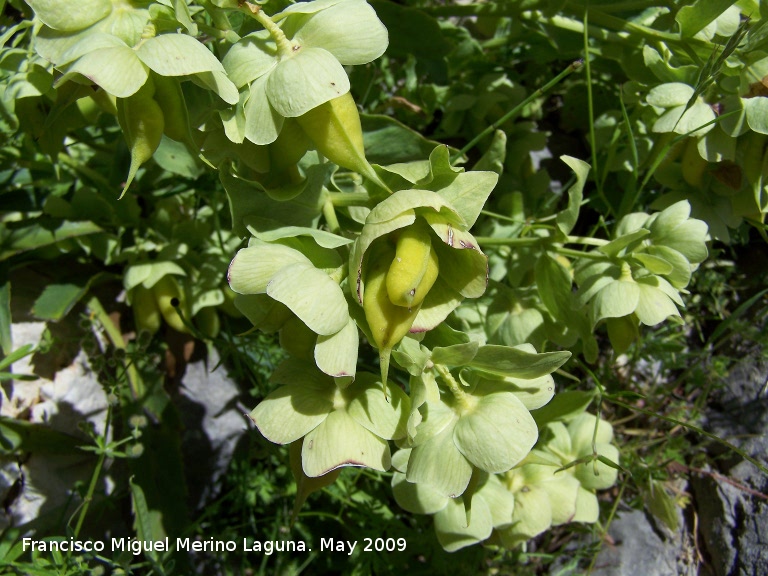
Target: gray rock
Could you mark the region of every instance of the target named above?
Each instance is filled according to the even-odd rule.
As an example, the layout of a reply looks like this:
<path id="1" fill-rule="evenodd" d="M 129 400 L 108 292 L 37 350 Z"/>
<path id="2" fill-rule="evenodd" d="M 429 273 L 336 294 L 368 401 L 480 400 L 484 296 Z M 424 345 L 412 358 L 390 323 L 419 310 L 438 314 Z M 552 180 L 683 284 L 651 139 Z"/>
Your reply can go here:
<path id="1" fill-rule="evenodd" d="M 182 447 L 191 506 L 199 507 L 216 494 L 218 482 L 227 469 L 238 441 L 248 429 L 247 420 L 237 401 L 240 393 L 234 381 L 229 378 L 224 367 L 220 366 L 214 371 L 209 370 L 218 364 L 219 356 L 215 350 L 209 348 L 209 355 L 206 361 L 202 360 L 188 364 L 182 380 L 179 397 L 175 399 L 185 426 Z"/>
<path id="2" fill-rule="evenodd" d="M 619 513 L 618 517 L 610 524 L 609 533 L 613 544 L 604 544 L 596 561 L 592 576 L 695 576 L 698 569 L 691 541 L 682 528 L 677 534 L 664 536 L 660 530 L 656 530 L 642 511 L 634 510 L 627 512 Z"/>
<path id="3" fill-rule="evenodd" d="M 705 474 L 693 478 L 692 483 L 702 537 L 711 561 L 711 567 L 716 576 L 747 576 L 768 574 L 768 502 L 763 495 L 768 494 L 768 477 L 751 463 L 718 447 L 723 467 L 720 471 L 705 470 Z M 705 416 L 705 426 L 720 437 L 730 442 L 764 464 L 768 464 L 768 400 L 764 388 L 768 371 L 768 363 L 747 357 L 730 372 L 728 386 L 716 394 L 710 409 Z"/>

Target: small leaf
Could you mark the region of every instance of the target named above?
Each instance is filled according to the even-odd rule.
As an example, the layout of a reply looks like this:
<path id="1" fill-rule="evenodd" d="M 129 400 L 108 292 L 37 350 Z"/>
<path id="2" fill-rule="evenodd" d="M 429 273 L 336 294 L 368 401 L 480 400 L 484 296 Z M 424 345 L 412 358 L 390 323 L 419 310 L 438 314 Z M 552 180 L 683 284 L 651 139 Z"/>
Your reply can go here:
<path id="1" fill-rule="evenodd" d="M 532 414 L 540 429 L 549 423 L 558 420 L 568 420 L 579 414 L 583 413 L 591 403 L 595 397 L 596 391 L 567 391 L 556 394 L 552 401 L 545 406 L 532 412 Z"/>
<path id="2" fill-rule="evenodd" d="M 566 209 L 558 212 L 556 220 L 558 228 L 564 235 L 568 235 L 573 229 L 577 221 L 583 197 L 583 191 L 591 166 L 584 161 L 565 155 L 559 158 L 570 167 L 574 172 L 576 176 L 576 181 L 568 190 L 568 205 Z"/>
<path id="3" fill-rule="evenodd" d="M 551 373 L 564 364 L 570 358 L 571 353 L 566 351 L 542 353 L 538 354 L 527 352 L 515 347 L 509 347 L 494 345 L 488 345 L 480 347 L 475 357 L 469 365 L 474 368 L 488 373 L 525 379 L 534 379 Z"/>

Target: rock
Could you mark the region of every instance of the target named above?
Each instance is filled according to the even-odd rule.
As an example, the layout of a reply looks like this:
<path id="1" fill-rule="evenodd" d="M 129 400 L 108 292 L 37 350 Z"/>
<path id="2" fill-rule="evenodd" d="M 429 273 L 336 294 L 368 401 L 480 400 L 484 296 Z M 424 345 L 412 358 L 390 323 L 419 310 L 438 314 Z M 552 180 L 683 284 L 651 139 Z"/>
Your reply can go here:
<path id="1" fill-rule="evenodd" d="M 0 494 L 5 505 L 0 514 L 0 527 L 29 525 L 44 526 L 48 520 L 57 523 L 64 514 L 71 514 L 78 502 L 72 498 L 72 488 L 76 482 L 88 482 L 93 471 L 94 457 L 86 452 L 74 451 L 69 454 L 42 453 L 33 452 L 21 461 L 12 458 L 4 459 L 0 476 Z M 54 372 L 52 381 L 42 377 L 34 381 L 13 381 L 13 387 L 4 390 L 2 415 L 37 424 L 45 424 L 47 428 L 89 441 L 80 427 L 87 422 L 100 434 L 104 432 L 107 403 L 104 389 L 91 369 L 84 353 L 80 352 L 68 367 Z M 12 337 L 16 349 L 28 344 L 38 345 L 45 328 L 45 322 L 13 324 Z M 32 357 L 28 356 L 13 365 L 14 374 L 38 374 L 37 365 L 32 365 Z"/>
<path id="2" fill-rule="evenodd" d="M 704 543 L 711 559 L 711 568 L 716 576 L 748 576 L 768 573 L 768 501 L 765 496 L 768 492 L 768 478 L 753 464 L 719 446 L 714 450 L 722 456 L 723 468 L 717 471 L 706 468 L 704 473 L 691 479 Z M 704 421 L 705 427 L 722 438 L 730 442 L 764 464 L 768 464 L 768 400 L 764 388 L 768 363 L 747 356 L 730 372 L 728 386 L 714 395 Z"/>
<path id="3" fill-rule="evenodd" d="M 660 530 L 656 530 L 642 511 L 633 510 L 619 514 L 610 525 L 609 534 L 614 543 L 603 545 L 591 574 L 595 576 L 693 576 L 697 574 L 697 565 L 690 540 L 682 525 L 677 534 L 664 536 Z"/>
<path id="4" fill-rule="evenodd" d="M 235 383 L 227 375 L 223 365 L 210 372 L 209 367 L 218 366 L 219 355 L 214 349 L 210 349 L 208 358 L 188 364 L 182 380 L 179 395 L 175 400 L 185 426 L 185 431 L 182 438 L 182 447 L 191 507 L 199 507 L 215 495 L 218 482 L 227 469 L 238 441 L 248 429 L 244 410 L 238 407 L 237 401 L 240 393 Z"/>

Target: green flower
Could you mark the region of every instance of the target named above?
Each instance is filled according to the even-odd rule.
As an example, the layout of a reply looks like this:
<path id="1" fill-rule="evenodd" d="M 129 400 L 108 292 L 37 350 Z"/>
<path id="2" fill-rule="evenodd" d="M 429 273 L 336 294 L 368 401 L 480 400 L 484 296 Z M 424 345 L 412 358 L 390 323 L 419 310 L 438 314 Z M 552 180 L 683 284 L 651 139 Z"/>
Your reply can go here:
<path id="1" fill-rule="evenodd" d="M 349 314 L 348 303 L 340 284 L 343 279 L 343 261 L 336 249 L 351 241 L 330 233 L 310 228 L 284 227 L 262 232 L 250 227 L 259 236 L 251 238 L 248 247 L 239 250 L 228 268 L 228 282 L 233 291 L 240 295 L 235 300 L 237 308 L 259 328 L 267 332 L 273 332 L 282 328 L 293 314 L 315 334 L 314 358 L 318 367 L 328 375 L 345 379 L 346 384 L 354 379 L 357 364 L 358 340 L 357 325 Z"/>
<path id="2" fill-rule="evenodd" d="M 428 485 L 409 482 L 405 473 L 410 456 L 411 449 L 397 451 L 391 461 L 395 470 L 392 480 L 393 494 L 397 502 L 403 509 L 412 513 L 434 515 L 434 527 L 439 542 L 446 551 L 452 552 L 483 541 L 490 537 L 494 529 L 500 529 L 510 524 L 515 504 L 514 496 L 504 487 L 497 476 L 485 475 L 486 479 L 482 486 L 470 496 L 466 494 L 457 498 L 449 498 L 441 494 Z"/>
<path id="3" fill-rule="evenodd" d="M 381 392 L 381 384 L 373 374 L 359 373 L 354 384 L 344 389 L 337 387 L 332 378 L 320 372 L 311 363 L 291 359 L 284 361 L 275 371 L 271 380 L 284 384 L 265 398 L 249 415 L 264 437 L 277 444 L 289 444 L 303 438 L 301 460 L 304 473 L 309 477 L 317 477 L 343 466 L 363 466 L 382 471 L 389 469 L 391 458 L 388 440 L 405 437 L 405 425 L 409 408 L 409 398 L 400 388 L 388 384 L 388 402 Z"/>
<path id="4" fill-rule="evenodd" d="M 150 69 L 161 76 L 190 77 L 218 94 L 228 103 L 235 104 L 238 100 L 238 90 L 227 77 L 221 62 L 200 42 L 190 35 L 177 33 L 157 34 L 153 18 L 166 17 L 174 22 L 174 14 L 161 14 L 165 8 L 153 3 L 154 10 L 147 8 L 147 3 L 130 3 L 114 0 L 88 0 L 81 2 L 64 2 L 48 0 L 29 0 L 30 4 L 43 25 L 35 37 L 35 50 L 64 74 L 56 83 L 61 83 L 71 80 L 97 85 L 116 97 L 126 98 L 134 94 L 146 83 Z"/>
<path id="5" fill-rule="evenodd" d="M 364 0 L 317 0 L 310 2 L 296 3 L 268 19 L 258 12 L 254 15 L 267 28 L 244 37 L 230 49 L 223 61 L 224 67 L 232 80 L 239 89 L 245 88 L 239 107 L 244 115 L 244 137 L 257 144 L 270 144 L 276 140 L 286 118 L 298 117 L 323 104 L 348 92 L 350 87 L 349 80 L 343 66 L 369 63 L 383 54 L 388 45 L 388 34 L 375 12 Z"/>
<path id="6" fill-rule="evenodd" d="M 587 413 L 582 413 L 571 420 L 567 425 L 561 422 L 550 422 L 543 431 L 537 448 L 519 466 L 505 474 L 504 479 L 507 488 L 515 495 L 515 507 L 511 525 L 498 531 L 501 539 L 507 546 L 514 546 L 541 533 L 550 527 L 570 522 L 594 523 L 598 520 L 599 508 L 595 491 L 608 488 L 616 484 L 617 470 L 601 461 L 593 458 L 593 441 L 596 454 L 616 462 L 619 456 L 617 448 L 612 444 L 613 430 L 608 422 Z"/>

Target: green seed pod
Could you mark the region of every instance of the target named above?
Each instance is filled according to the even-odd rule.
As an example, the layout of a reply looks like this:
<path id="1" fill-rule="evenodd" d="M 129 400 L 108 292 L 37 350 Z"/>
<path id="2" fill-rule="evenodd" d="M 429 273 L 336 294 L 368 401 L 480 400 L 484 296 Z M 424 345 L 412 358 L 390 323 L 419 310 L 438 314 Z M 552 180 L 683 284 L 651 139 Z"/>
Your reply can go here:
<path id="1" fill-rule="evenodd" d="M 178 331 L 184 333 L 189 333 L 189 330 L 182 320 L 179 311 L 187 318 L 189 318 L 189 313 L 185 293 L 178 283 L 175 277 L 171 275 L 166 275 L 155 284 L 152 289 L 156 302 L 158 308 L 164 319 L 169 326 Z"/>
<path id="2" fill-rule="evenodd" d="M 161 325 L 161 315 L 153 291 L 139 285 L 133 289 L 131 303 L 135 324 L 137 331 L 144 330 L 154 335 L 159 329 Z"/>
<path id="3" fill-rule="evenodd" d="M 431 232 L 427 227 L 417 223 L 402 230 L 397 240 L 396 252 L 387 276 L 387 289 L 389 297 L 393 304 L 405 307 L 410 307 L 420 304 L 435 282 L 439 271 L 437 255 L 431 246 Z"/>
<path id="4" fill-rule="evenodd" d="M 366 159 L 360 117 L 353 96 L 348 92 L 325 103 L 296 118 L 300 126 L 311 140 L 318 152 L 339 166 L 355 171 L 378 183 L 379 179 Z"/>
<path id="5" fill-rule="evenodd" d="M 153 98 L 155 88 L 150 80 L 137 93 L 127 98 L 117 100 L 118 120 L 122 129 L 131 154 L 131 162 L 128 177 L 120 196 L 121 199 L 132 182 L 140 166 L 151 158 L 159 146 L 164 131 L 164 116 L 161 108 Z"/>
<path id="6" fill-rule="evenodd" d="M 194 146 L 191 131 L 189 116 L 181 85 L 177 78 L 152 74 L 155 90 L 154 99 L 162 110 L 164 119 L 164 133 L 170 138 L 179 142 Z"/>
<path id="7" fill-rule="evenodd" d="M 420 308 L 420 303 L 410 308 L 398 306 L 391 302 L 387 288 L 387 275 L 395 255 L 395 251 L 389 243 L 385 241 L 379 243 L 378 247 L 369 253 L 367 269 L 364 274 L 365 282 L 365 287 L 363 299 L 363 307 L 371 332 L 372 337 L 380 352 L 380 357 L 382 384 L 386 387 L 390 355 L 393 347 L 398 344 L 409 331 Z"/>

